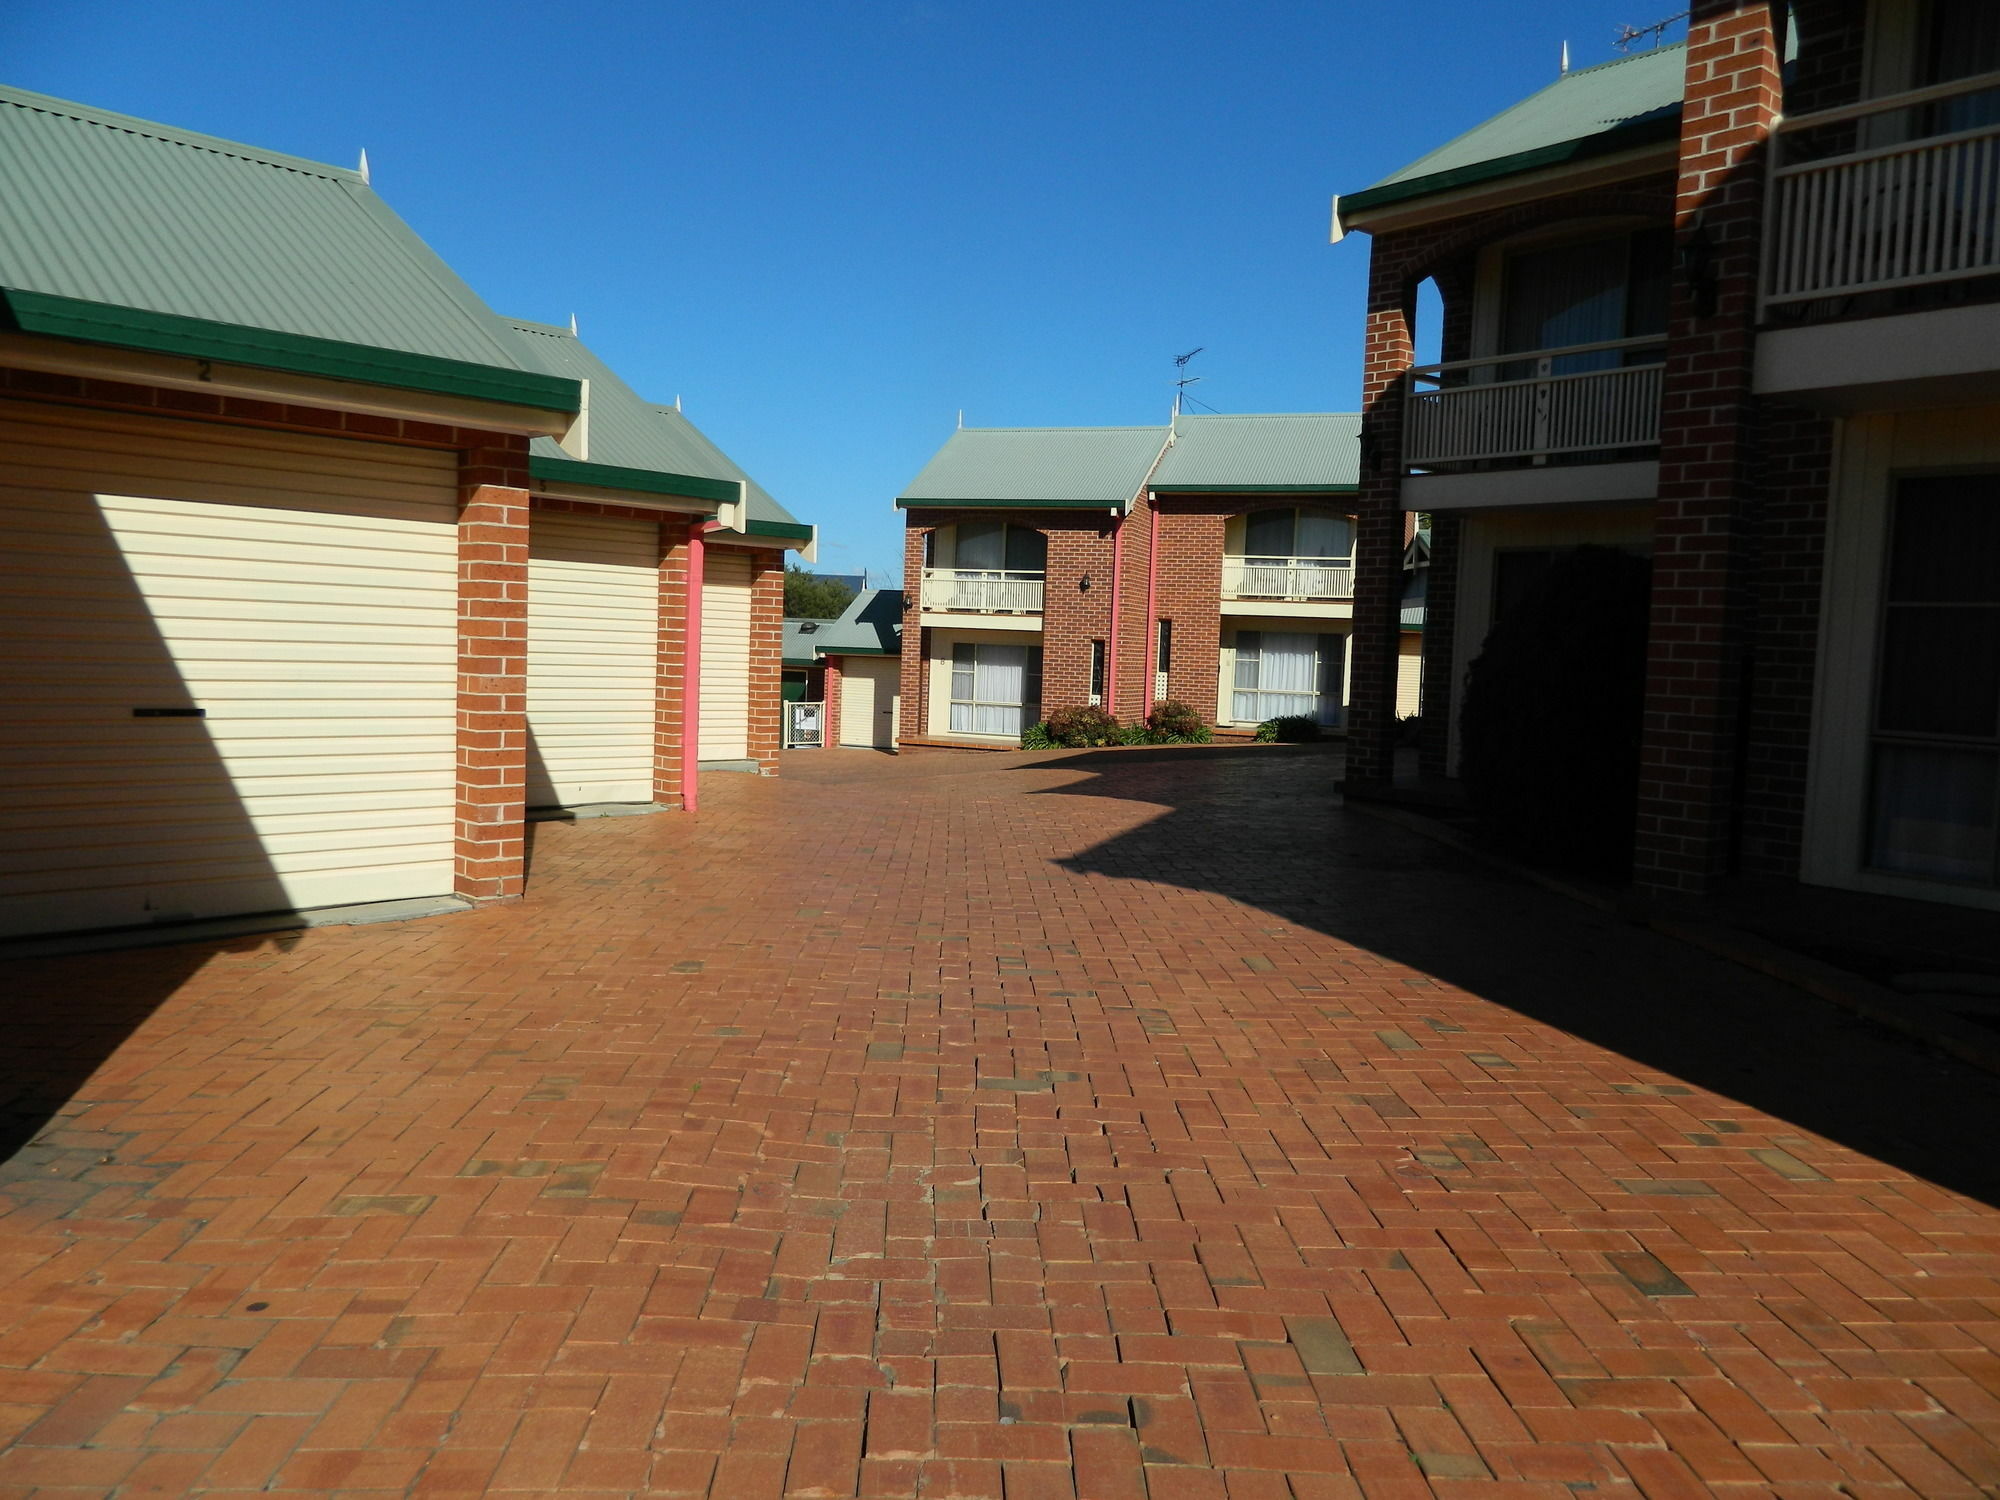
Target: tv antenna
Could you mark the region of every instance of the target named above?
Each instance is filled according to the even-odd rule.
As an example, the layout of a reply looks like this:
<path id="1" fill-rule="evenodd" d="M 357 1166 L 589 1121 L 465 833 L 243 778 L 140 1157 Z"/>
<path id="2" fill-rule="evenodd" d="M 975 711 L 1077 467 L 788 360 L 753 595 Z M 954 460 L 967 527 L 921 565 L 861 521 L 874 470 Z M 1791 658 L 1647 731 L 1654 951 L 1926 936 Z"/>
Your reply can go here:
<path id="1" fill-rule="evenodd" d="M 1689 18 L 1691 11 L 1684 10 L 1661 21 L 1640 28 L 1622 23 L 1614 40 L 1620 51 L 1629 53 L 1635 43 L 1647 38 L 1652 39 L 1647 43 L 1648 49 L 1658 46 L 1664 39 L 1665 33 L 1674 25 Z"/>
<path id="2" fill-rule="evenodd" d="M 1203 377 L 1188 377 L 1185 372 L 1190 361 L 1204 351 L 1202 347 L 1198 347 L 1174 358 L 1173 362 L 1180 376 L 1175 382 L 1175 395 L 1173 407 L 1173 415 L 1176 420 L 1181 413 L 1184 399 L 1195 399 L 1187 395 L 1187 388 L 1200 381 Z"/>

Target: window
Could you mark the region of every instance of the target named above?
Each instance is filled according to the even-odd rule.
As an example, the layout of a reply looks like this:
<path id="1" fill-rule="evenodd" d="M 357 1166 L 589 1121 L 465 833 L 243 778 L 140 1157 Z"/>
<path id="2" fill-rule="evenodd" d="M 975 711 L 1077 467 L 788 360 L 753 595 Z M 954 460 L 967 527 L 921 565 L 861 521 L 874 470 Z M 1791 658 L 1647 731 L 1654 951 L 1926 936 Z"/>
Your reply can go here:
<path id="1" fill-rule="evenodd" d="M 1106 643 L 1102 640 L 1093 640 L 1090 644 L 1090 675 L 1089 702 L 1093 705 L 1102 705 L 1106 686 Z"/>
<path id="2" fill-rule="evenodd" d="M 2000 884 L 2000 474 L 1904 480 L 1894 498 L 1875 687 L 1868 817 L 1868 863 L 1875 868 L 1895 873 L 1989 886 Z"/>
<path id="3" fill-rule="evenodd" d="M 1525 249 L 1508 254 L 1504 263 L 1499 353 L 1526 352 L 1664 334 L 1667 322 L 1672 256 L 1671 231 L 1661 227 L 1560 245 Z M 1553 362 L 1550 373 L 1558 375 L 1621 367 L 1625 363 L 1658 362 L 1664 351 L 1653 348 L 1563 356 Z M 1502 379 L 1529 378 L 1538 373 L 1530 361 L 1504 366 Z"/>
<path id="4" fill-rule="evenodd" d="M 1283 716 L 1305 716 L 1329 727 L 1341 723 L 1341 685 L 1345 637 L 1338 634 L 1289 633 L 1245 630 L 1236 635 L 1231 715 L 1234 722 L 1252 724 Z"/>
<path id="5" fill-rule="evenodd" d="M 1040 573 L 1046 567 L 1046 538 L 1042 532 L 1001 522 L 960 522 L 956 527 L 954 565 L 959 571 L 1028 572 Z"/>
<path id="6" fill-rule="evenodd" d="M 1172 621 L 1164 619 L 1157 621 L 1156 632 L 1153 695 L 1156 701 L 1167 698 L 1172 658 Z"/>
<path id="7" fill-rule="evenodd" d="M 999 736 L 1018 736 L 1025 725 L 1039 717 L 1042 658 L 1041 647 L 961 642 L 953 645 L 949 722 L 951 732 Z"/>
<path id="8" fill-rule="evenodd" d="M 1991 0 L 1931 0 L 1920 85 L 1953 81 L 2000 69 L 2000 11 Z M 1925 134 L 1942 134 L 2000 123 L 2000 90 L 1989 90 L 1938 102 L 1930 108 Z"/>
<path id="9" fill-rule="evenodd" d="M 1295 599 L 1342 598 L 1351 595 L 1352 522 L 1347 515 L 1311 508 L 1285 508 L 1251 512 L 1243 520 L 1243 551 L 1240 569 L 1225 569 L 1225 588 L 1238 597 Z"/>

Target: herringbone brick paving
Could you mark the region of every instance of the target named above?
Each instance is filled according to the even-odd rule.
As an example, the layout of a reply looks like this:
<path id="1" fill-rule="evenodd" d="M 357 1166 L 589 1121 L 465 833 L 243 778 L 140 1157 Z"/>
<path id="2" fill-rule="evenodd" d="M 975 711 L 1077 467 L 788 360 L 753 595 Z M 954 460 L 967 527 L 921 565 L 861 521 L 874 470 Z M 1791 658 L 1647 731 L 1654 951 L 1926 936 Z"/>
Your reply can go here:
<path id="1" fill-rule="evenodd" d="M 1326 755 L 1251 749 L 1065 756 L 794 754 L 781 781 L 709 777 L 702 814 L 542 826 L 528 901 L 442 920 L 15 965 L 16 1105 L 75 1090 L 0 1178 L 0 1495 L 507 1495 L 1195 1500 L 1588 1496 L 1976 1497 L 2000 1483 L 2000 1214 L 1877 1156 L 1987 1190 L 1992 1086 L 1777 987 L 1487 872 L 1335 803 Z"/>

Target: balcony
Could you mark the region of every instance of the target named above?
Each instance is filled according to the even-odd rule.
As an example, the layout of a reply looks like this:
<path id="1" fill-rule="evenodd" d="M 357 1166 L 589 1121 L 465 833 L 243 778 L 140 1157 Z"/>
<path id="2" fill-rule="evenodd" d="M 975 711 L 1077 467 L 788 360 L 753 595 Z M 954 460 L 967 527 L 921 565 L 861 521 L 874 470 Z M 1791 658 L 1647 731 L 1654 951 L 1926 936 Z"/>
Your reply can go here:
<path id="1" fill-rule="evenodd" d="M 1910 118 L 1937 109 L 1949 120 L 1951 103 L 2000 88 L 2000 71 L 1782 120 L 1773 154 L 1762 293 L 1763 309 L 2000 273 L 2000 122 L 1884 145 L 1858 147 L 1872 134 L 1908 131 Z M 1786 163 L 1792 147 L 1834 126 L 1847 126 L 1849 149 Z"/>
<path id="2" fill-rule="evenodd" d="M 1237 556 L 1223 558 L 1221 594 L 1225 600 L 1262 600 L 1292 602 L 1343 601 L 1353 598 L 1353 578 L 1349 557 L 1303 557 Z"/>
<path id="3" fill-rule="evenodd" d="M 934 568 L 928 567 L 922 571 L 921 608 L 926 613 L 1022 616 L 1041 614 L 1044 598 L 1044 571 Z"/>
<path id="4" fill-rule="evenodd" d="M 1773 143 L 1768 192 L 1755 389 L 1832 411 L 2000 398 L 2000 283 L 1980 279 L 2000 277 L 2000 128 L 1989 96 L 2000 87 L 2000 71 L 1783 119 Z"/>
<path id="5" fill-rule="evenodd" d="M 1651 499 L 1656 487 L 1657 462 L 1634 456 L 1659 442 L 1664 344 L 1657 335 L 1413 367 L 1407 374 L 1403 454 L 1406 506 L 1426 510 L 1557 501 Z"/>

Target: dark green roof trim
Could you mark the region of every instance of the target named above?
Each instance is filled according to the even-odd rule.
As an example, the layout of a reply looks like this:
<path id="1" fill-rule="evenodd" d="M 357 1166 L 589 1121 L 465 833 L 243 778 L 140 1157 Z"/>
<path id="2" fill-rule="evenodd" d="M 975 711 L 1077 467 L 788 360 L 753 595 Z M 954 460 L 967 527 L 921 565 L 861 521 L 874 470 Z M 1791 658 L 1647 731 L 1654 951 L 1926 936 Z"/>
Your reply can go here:
<path id="1" fill-rule="evenodd" d="M 1229 485 L 1210 484 L 1206 485 L 1148 485 L 1150 492 L 1160 495 L 1212 494 L 1217 495 L 1249 494 L 1310 495 L 1351 495 L 1359 493 L 1359 486 L 1327 484 Z"/>
<path id="2" fill-rule="evenodd" d="M 1104 512 L 1126 510 L 1128 502 L 1087 501 L 1062 499 L 929 499 L 898 497 L 894 507 L 905 509 L 1035 509 Z"/>
<path id="3" fill-rule="evenodd" d="M 900 652 L 877 648 L 864 648 L 835 646 L 824 650 L 822 656 L 863 656 L 887 658 L 899 657 Z"/>
<path id="4" fill-rule="evenodd" d="M 531 478 L 610 489 L 729 503 L 738 500 L 741 487 L 735 482 L 702 477 L 531 455 L 528 464 Z"/>
<path id="5" fill-rule="evenodd" d="M 582 393 L 578 381 L 543 374 L 11 288 L 0 288 L 0 326 L 21 332 L 162 354 L 567 413 L 579 411 Z"/>
<path id="6" fill-rule="evenodd" d="M 1382 185 L 1339 199 L 1339 210 L 1343 220 L 1351 213 L 1429 196 L 1543 168 L 1560 165 L 1679 139 L 1681 124 L 1679 110 L 1670 115 L 1646 119 L 1573 140 L 1441 172 Z"/>
<path id="7" fill-rule="evenodd" d="M 806 524 L 750 520 L 743 534 L 750 536 L 760 536 L 811 542 L 815 528 Z"/>

